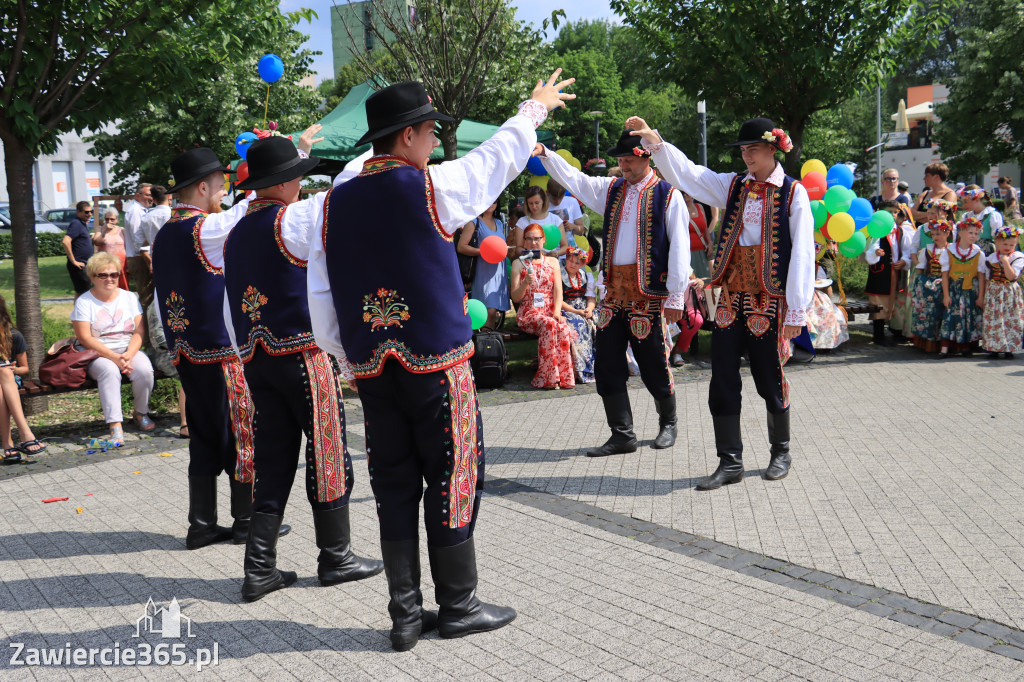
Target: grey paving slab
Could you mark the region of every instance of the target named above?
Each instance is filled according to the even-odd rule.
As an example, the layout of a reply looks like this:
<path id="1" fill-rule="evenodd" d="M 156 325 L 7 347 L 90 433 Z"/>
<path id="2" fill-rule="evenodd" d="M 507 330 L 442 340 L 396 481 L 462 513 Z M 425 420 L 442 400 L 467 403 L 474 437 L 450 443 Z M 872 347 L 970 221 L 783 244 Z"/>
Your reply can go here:
<path id="1" fill-rule="evenodd" d="M 130 648 L 163 642 L 158 636 L 132 638 L 148 597 L 163 607 L 176 597 L 196 637 L 182 639 L 187 654 L 217 645 L 220 661 L 203 674 L 212 678 L 335 679 L 668 679 L 739 679 L 767 669 L 766 678 L 912 678 L 925 672 L 933 679 L 1011 679 L 1024 673 L 1013 646 L 1002 656 L 622 535 L 588 525 L 499 494 L 485 496 L 477 534 L 481 597 L 516 606 L 520 616 L 510 627 L 456 641 L 427 636 L 411 653 L 392 654 L 387 642 L 386 585 L 382 577 L 330 589 L 315 582 L 316 553 L 310 516 L 297 482 L 287 517 L 294 530 L 280 541 L 280 566 L 299 572 L 299 583 L 251 605 L 239 601 L 243 547 L 224 544 L 189 553 L 183 546 L 186 458 L 180 449 L 170 457 L 142 455 L 0 481 L 0 576 L 0 651 L 19 641 L 31 647 L 89 646 Z M 194 668 L 11 667 L 9 655 L 0 659 L 5 679 L 177 678 L 194 676 Z M 367 497 L 365 459 L 356 453 L 357 486 L 353 500 L 353 545 L 363 554 L 378 556 L 373 502 Z M 221 492 L 221 514 L 227 515 L 226 485 Z M 429 603 L 433 592 L 426 574 L 423 589 Z M 44 505 L 41 499 L 61 496 L 70 500 Z"/>

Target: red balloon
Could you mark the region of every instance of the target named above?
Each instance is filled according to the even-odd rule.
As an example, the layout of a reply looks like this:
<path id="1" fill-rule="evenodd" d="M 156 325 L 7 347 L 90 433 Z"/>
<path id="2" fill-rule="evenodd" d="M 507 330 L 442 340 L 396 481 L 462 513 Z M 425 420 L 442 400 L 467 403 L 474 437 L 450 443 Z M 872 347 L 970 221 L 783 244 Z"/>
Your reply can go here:
<path id="1" fill-rule="evenodd" d="M 245 181 L 249 176 L 248 164 L 247 161 L 242 161 L 236 168 L 237 182 L 239 183 Z"/>
<path id="2" fill-rule="evenodd" d="M 827 231 L 828 225 L 828 220 L 820 229 L 820 233 L 827 241 L 832 239 L 829 235 Z M 828 215 L 829 219 L 831 219 L 831 215 Z"/>
<path id="3" fill-rule="evenodd" d="M 821 200 L 828 188 L 826 179 L 821 173 L 815 172 L 809 172 L 800 181 L 804 186 L 808 194 L 810 200 Z"/>
<path id="4" fill-rule="evenodd" d="M 481 243 L 479 248 L 481 257 L 488 263 L 496 264 L 501 262 L 507 257 L 507 243 L 500 236 L 492 235 L 485 238 Z"/>

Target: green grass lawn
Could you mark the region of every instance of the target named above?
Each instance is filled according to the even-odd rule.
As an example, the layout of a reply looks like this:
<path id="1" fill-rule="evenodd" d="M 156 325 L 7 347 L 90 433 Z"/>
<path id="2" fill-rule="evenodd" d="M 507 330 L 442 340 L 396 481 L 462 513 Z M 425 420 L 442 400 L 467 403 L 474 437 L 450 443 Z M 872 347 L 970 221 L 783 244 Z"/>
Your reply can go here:
<path id="1" fill-rule="evenodd" d="M 62 256 L 38 258 L 40 285 L 40 297 L 44 299 L 75 296 L 66 267 L 66 257 Z M 0 262 L 0 292 L 10 305 L 14 300 L 14 278 L 13 261 L 8 259 Z"/>

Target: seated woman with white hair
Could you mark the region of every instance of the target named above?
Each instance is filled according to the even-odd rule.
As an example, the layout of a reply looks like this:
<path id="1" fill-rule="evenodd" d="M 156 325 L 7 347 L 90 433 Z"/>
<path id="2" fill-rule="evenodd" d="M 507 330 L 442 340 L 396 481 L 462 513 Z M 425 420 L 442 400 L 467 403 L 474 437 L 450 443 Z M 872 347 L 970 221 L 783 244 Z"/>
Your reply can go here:
<path id="1" fill-rule="evenodd" d="M 109 207 L 102 212 L 102 217 L 97 223 L 92 239 L 97 252 L 106 252 L 114 254 L 119 260 L 121 273 L 118 283 L 119 288 L 129 290 L 125 267 L 126 258 L 125 237 L 124 229 L 118 225 L 119 214 L 116 208 Z"/>
<path id="2" fill-rule="evenodd" d="M 87 370 L 88 376 L 97 382 L 104 419 L 110 427 L 110 443 L 116 447 L 124 444 L 121 390 L 122 375 L 127 375 L 131 382 L 134 399 L 134 420 L 142 431 L 154 431 L 155 425 L 148 415 L 148 403 L 154 384 L 154 370 L 146 353 L 139 352 L 143 341 L 142 309 L 137 294 L 118 287 L 118 279 L 122 272 L 120 261 L 113 253 L 101 252 L 91 256 L 86 265 L 86 272 L 93 284 L 92 289 L 76 299 L 71 318 L 78 345 L 98 353 L 99 357 L 92 361 Z"/>

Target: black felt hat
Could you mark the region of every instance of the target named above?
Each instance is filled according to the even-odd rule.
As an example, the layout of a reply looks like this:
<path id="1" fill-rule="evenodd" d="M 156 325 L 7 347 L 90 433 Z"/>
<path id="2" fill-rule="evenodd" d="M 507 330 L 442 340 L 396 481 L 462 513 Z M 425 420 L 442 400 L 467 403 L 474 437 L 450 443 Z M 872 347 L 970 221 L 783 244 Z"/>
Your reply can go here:
<path id="1" fill-rule="evenodd" d="M 634 156 L 647 158 L 651 156 L 651 152 L 642 146 L 642 139 L 640 136 L 631 134 L 631 130 L 625 129 L 621 135 L 615 146 L 606 150 L 606 155 L 613 157 L 625 157 Z"/>
<path id="2" fill-rule="evenodd" d="M 727 144 L 726 146 L 739 146 L 763 142 L 777 146 L 773 141 L 764 138 L 765 133 L 771 134 L 776 127 L 773 121 L 767 118 L 761 117 L 746 120 L 742 125 L 740 129 L 737 142 Z"/>
<path id="3" fill-rule="evenodd" d="M 452 122 L 454 119 L 437 111 L 433 106 L 423 84 L 417 81 L 408 81 L 394 84 L 384 88 L 369 96 L 365 102 L 368 130 L 355 145 L 358 146 L 377 139 L 404 128 L 424 121 L 433 120 Z"/>
<path id="4" fill-rule="evenodd" d="M 249 172 L 248 178 L 237 185 L 237 189 L 245 191 L 265 188 L 304 176 L 319 164 L 320 159 L 315 157 L 302 158 L 294 144 L 287 137 L 272 136 L 254 141 L 246 153 Z"/>
<path id="5" fill-rule="evenodd" d="M 171 192 L 178 192 L 183 188 L 202 180 L 217 171 L 230 172 L 230 169 L 220 162 L 216 154 L 212 149 L 205 147 L 197 147 L 189 150 L 177 156 L 171 163 L 171 169 L 175 182 L 170 189 Z"/>

